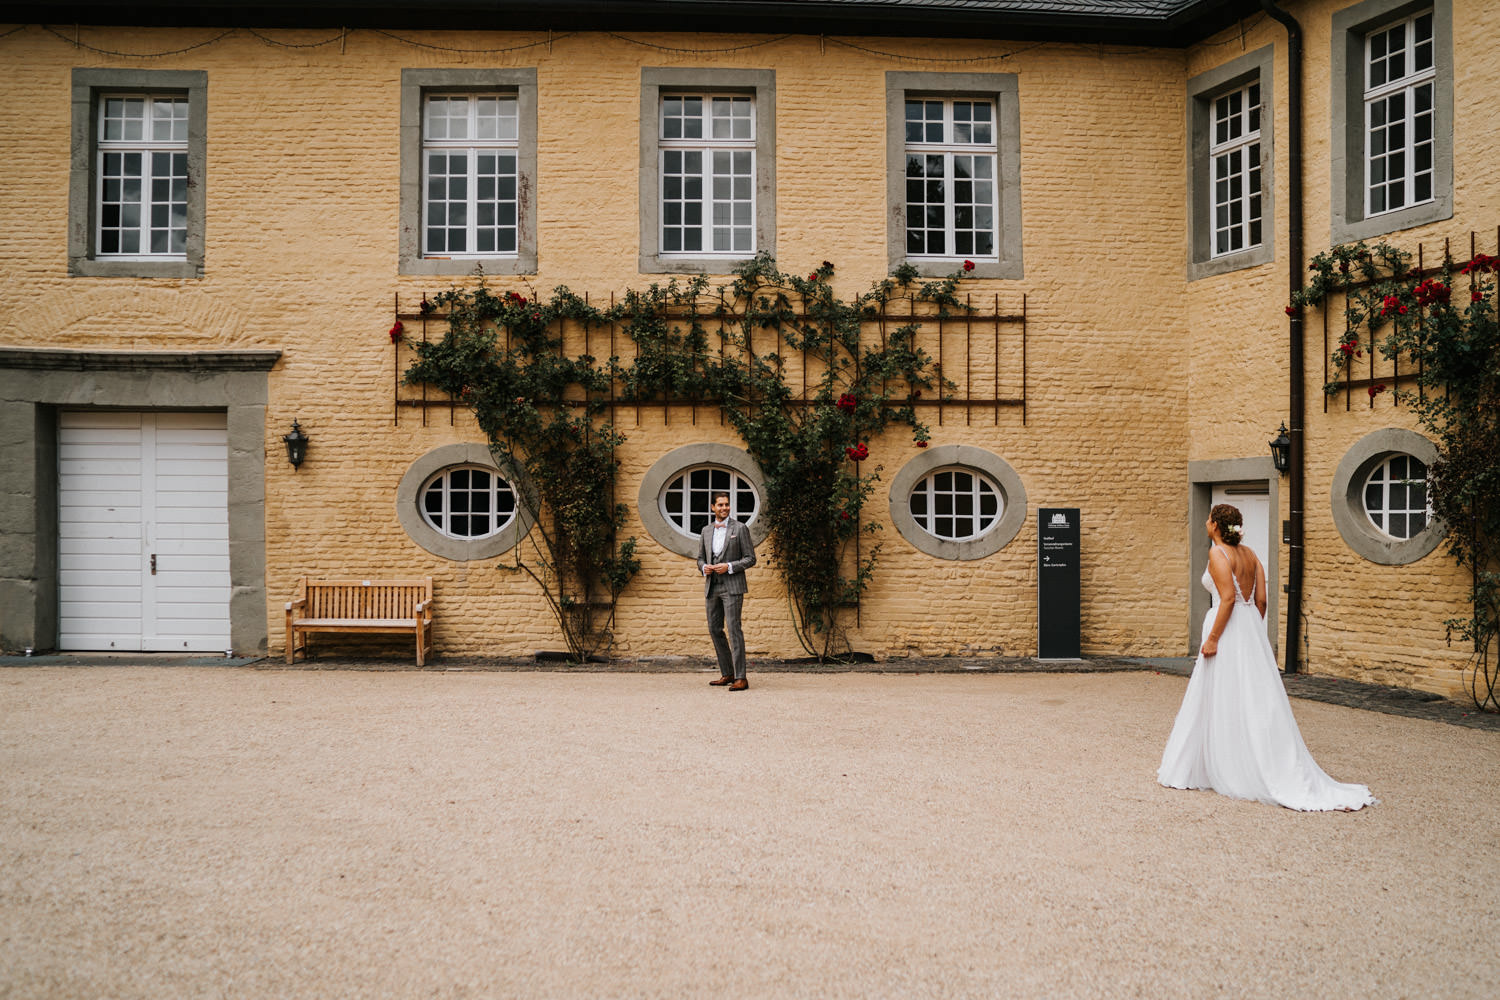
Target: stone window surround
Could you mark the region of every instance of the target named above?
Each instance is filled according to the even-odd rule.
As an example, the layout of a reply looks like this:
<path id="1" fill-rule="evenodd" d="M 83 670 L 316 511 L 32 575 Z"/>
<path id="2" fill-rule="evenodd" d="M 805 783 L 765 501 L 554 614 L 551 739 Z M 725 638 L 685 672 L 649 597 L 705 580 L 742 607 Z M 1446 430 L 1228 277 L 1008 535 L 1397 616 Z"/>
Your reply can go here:
<path id="1" fill-rule="evenodd" d="M 776 87 L 775 70 L 669 68 L 643 67 L 641 71 L 639 137 L 639 216 L 640 240 L 639 269 L 641 274 L 726 274 L 744 261 L 720 254 L 663 254 L 659 247 L 661 211 L 659 148 L 660 91 L 692 90 L 735 91 L 753 94 L 755 103 L 756 161 L 755 252 L 776 255 Z"/>
<path id="2" fill-rule="evenodd" d="M 638 514 L 648 534 L 666 550 L 694 560 L 699 552 L 699 539 L 684 535 L 661 514 L 660 499 L 662 492 L 671 481 L 688 469 L 709 465 L 730 469 L 747 480 L 764 503 L 765 485 L 763 473 L 748 452 L 730 445 L 714 443 L 700 443 L 680 447 L 659 458 L 649 469 L 643 479 L 638 498 Z M 759 546 L 765 539 L 769 531 L 766 518 L 757 516 L 749 524 L 753 544 Z"/>
<path id="3" fill-rule="evenodd" d="M 1210 547 L 1204 527 L 1212 506 L 1212 490 L 1215 485 L 1230 483 L 1265 483 L 1268 491 L 1268 551 L 1256 554 L 1261 557 L 1267 578 L 1267 632 L 1274 649 L 1279 643 L 1279 535 L 1281 520 L 1279 516 L 1280 478 L 1271 456 L 1262 457 L 1191 461 L 1188 466 L 1190 487 L 1187 528 L 1189 541 L 1188 622 L 1189 649 L 1196 653 L 1201 643 L 1202 623 L 1211 604 L 1211 597 L 1199 581 L 1207 565 Z"/>
<path id="4" fill-rule="evenodd" d="M 280 357 L 280 351 L 248 350 L 173 352 L 0 348 L 0 425 L 15 429 L 0 442 L 0 493 L 7 515 L 0 519 L 0 649 L 54 649 L 58 636 L 57 411 L 62 408 L 106 408 L 132 410 L 220 410 L 227 411 L 231 649 L 240 655 L 265 655 L 267 648 L 265 501 L 267 375 Z"/>
<path id="5" fill-rule="evenodd" d="M 1002 73 L 951 73 L 888 71 L 886 75 L 886 96 L 888 263 L 892 271 L 909 262 L 922 277 L 943 277 L 955 271 L 955 261 L 919 259 L 908 260 L 906 253 L 905 198 L 905 100 L 908 92 L 941 96 L 945 98 L 973 96 L 995 101 L 998 156 L 996 183 L 999 187 L 999 215 L 997 221 L 997 261 L 974 261 L 975 267 L 968 275 L 975 278 L 1023 279 L 1021 193 L 1021 153 L 1018 75 Z"/>
<path id="6" fill-rule="evenodd" d="M 1187 133 L 1190 142 L 1187 185 L 1188 195 L 1188 252 L 1187 279 L 1191 281 L 1274 261 L 1275 208 L 1274 195 L 1274 46 L 1265 46 L 1187 80 Z M 1212 176 L 1210 151 L 1213 123 L 1213 99 L 1252 83 L 1260 84 L 1262 105 L 1260 136 L 1261 153 L 1262 245 L 1218 257 L 1212 256 L 1213 234 Z"/>
<path id="7" fill-rule="evenodd" d="M 1441 522 L 1431 520 L 1425 529 L 1409 539 L 1397 539 L 1380 532 L 1371 521 L 1364 508 L 1363 491 L 1365 483 L 1374 468 L 1393 455 L 1402 454 L 1413 456 L 1430 467 L 1438 458 L 1436 445 L 1417 432 L 1400 428 L 1384 428 L 1365 435 L 1348 450 L 1338 464 L 1330 489 L 1331 508 L 1335 526 L 1349 548 L 1362 558 L 1381 565 L 1403 565 L 1418 561 L 1436 549 L 1446 532 Z"/>
<path id="8" fill-rule="evenodd" d="M 70 163 L 68 197 L 68 272 L 73 277 L 202 278 L 204 273 L 207 143 L 207 71 L 73 68 L 71 82 Z M 186 93 L 188 100 L 188 172 L 186 249 L 181 260 L 149 260 L 96 258 L 97 198 L 97 173 L 98 97 L 104 93 Z"/>
<path id="9" fill-rule="evenodd" d="M 1451 0 L 1366 0 L 1334 13 L 1332 20 L 1331 88 L 1330 239 L 1333 245 L 1355 242 L 1453 217 L 1453 60 Z M 1434 126 L 1433 201 L 1365 217 L 1366 139 L 1364 125 L 1364 67 L 1366 35 L 1382 25 L 1428 8 L 1433 10 L 1434 92 Z"/>
<path id="10" fill-rule="evenodd" d="M 538 250 L 536 200 L 537 162 L 537 72 L 534 67 L 511 69 L 402 69 L 400 89 L 400 173 L 398 269 L 402 275 L 468 275 L 481 265 L 485 274 L 536 274 L 538 267 Z M 517 254 L 509 255 L 427 258 L 422 256 L 422 131 L 423 97 L 427 91 L 490 92 L 498 90 L 516 92 L 518 103 L 517 177 L 518 213 Z"/>
<path id="11" fill-rule="evenodd" d="M 500 469 L 486 444 L 456 443 L 437 447 L 423 454 L 410 465 L 398 484 L 395 503 L 398 521 L 409 537 L 423 549 L 442 558 L 458 562 L 482 560 L 497 557 L 513 548 L 525 538 L 536 520 L 525 497 L 534 493 L 525 486 L 524 473 L 514 470 L 508 473 Z M 444 469 L 463 465 L 484 467 L 510 483 L 517 500 L 516 512 L 510 523 L 493 535 L 472 539 L 455 538 L 444 535 L 428 524 L 421 511 L 421 489 L 432 477 Z"/>
<path id="12" fill-rule="evenodd" d="M 892 520 L 899 533 L 919 551 L 939 559 L 966 561 L 984 558 L 998 551 L 1014 539 L 1025 524 L 1028 512 L 1028 501 L 1024 484 L 1013 468 L 999 456 L 980 448 L 964 445 L 931 447 L 904 465 L 892 479 L 889 497 L 889 509 Z M 1003 506 L 1000 517 L 984 535 L 967 541 L 942 540 L 923 529 L 910 513 L 909 502 L 912 491 L 929 474 L 945 467 L 959 467 L 982 473 L 995 483 L 1001 494 Z"/>

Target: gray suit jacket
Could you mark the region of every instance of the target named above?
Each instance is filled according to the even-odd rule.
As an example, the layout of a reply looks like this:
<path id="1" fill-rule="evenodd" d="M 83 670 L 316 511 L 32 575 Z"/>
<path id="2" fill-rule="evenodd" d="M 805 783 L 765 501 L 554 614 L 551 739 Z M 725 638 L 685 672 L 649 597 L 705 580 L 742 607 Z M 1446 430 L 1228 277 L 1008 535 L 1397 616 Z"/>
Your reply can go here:
<path id="1" fill-rule="evenodd" d="M 731 517 L 728 522 L 724 551 L 719 558 L 714 558 L 712 550 L 714 527 L 712 520 L 703 528 L 700 537 L 700 548 L 697 558 L 697 565 L 700 576 L 705 565 L 723 562 L 729 563 L 732 570 L 728 575 L 703 576 L 706 596 L 714 580 L 718 578 L 720 588 L 725 592 L 743 594 L 748 590 L 744 571 L 756 564 L 756 557 L 749 529 L 745 524 Z"/>

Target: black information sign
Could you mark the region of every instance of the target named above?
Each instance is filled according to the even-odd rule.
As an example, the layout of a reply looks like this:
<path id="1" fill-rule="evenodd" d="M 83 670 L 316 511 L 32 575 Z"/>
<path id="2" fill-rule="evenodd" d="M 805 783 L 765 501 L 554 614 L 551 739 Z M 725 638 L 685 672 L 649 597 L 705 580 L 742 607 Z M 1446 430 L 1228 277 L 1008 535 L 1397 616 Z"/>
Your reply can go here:
<path id="1" fill-rule="evenodd" d="M 1042 659 L 1077 659 L 1081 656 L 1080 512 L 1079 508 L 1038 508 L 1038 657 Z"/>

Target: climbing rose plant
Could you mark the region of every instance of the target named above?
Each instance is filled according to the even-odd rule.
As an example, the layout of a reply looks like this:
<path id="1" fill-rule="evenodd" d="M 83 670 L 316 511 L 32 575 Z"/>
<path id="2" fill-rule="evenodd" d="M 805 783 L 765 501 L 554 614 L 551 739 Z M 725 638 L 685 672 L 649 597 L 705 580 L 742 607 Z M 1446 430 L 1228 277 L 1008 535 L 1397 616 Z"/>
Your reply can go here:
<path id="1" fill-rule="evenodd" d="M 594 309 L 563 287 L 545 304 L 512 292 L 496 297 L 484 287 L 446 291 L 433 306 L 448 313 L 449 331 L 438 342 L 416 345 L 417 359 L 404 376 L 407 384 L 428 383 L 459 399 L 473 411 L 502 469 L 521 469 L 525 503 L 543 513 L 534 566 L 517 555 L 514 564 L 542 587 L 575 660 L 606 649 L 612 635 L 595 610 L 604 594 L 617 595 L 638 569 L 633 539 L 619 541 L 627 509 L 611 501 L 618 467 L 612 452 L 625 438 L 605 419 L 612 386 L 624 401 L 719 406 L 763 472 L 770 561 L 786 589 L 796 632 L 806 651 L 821 661 L 849 655 L 847 615 L 871 581 L 880 545 L 858 546 L 855 539 L 879 529 L 859 516 L 880 475 L 869 444 L 894 423 L 909 425 L 916 447 L 926 447 L 930 432 L 917 417 L 916 400 L 951 388 L 927 353 L 915 345 L 917 324 L 897 326 L 878 347 L 861 341 L 862 324 L 878 317 L 892 298 L 907 298 L 943 316 L 964 308 L 955 292 L 962 273 L 923 283 L 907 267 L 846 302 L 832 291 L 833 264 L 826 261 L 805 278 L 780 271 L 764 253 L 737 270 L 731 282 L 711 290 L 704 275 L 627 292 L 611 310 Z M 565 323 L 614 324 L 636 346 L 633 360 L 564 357 L 560 330 Z M 792 386 L 783 350 L 803 356 L 805 385 Z"/>
<path id="2" fill-rule="evenodd" d="M 1322 306 L 1331 293 L 1342 292 L 1347 296 L 1347 330 L 1332 358 L 1347 380 L 1351 356 L 1360 356 L 1363 344 L 1410 372 L 1416 389 L 1396 388 L 1396 400 L 1412 407 L 1420 423 L 1437 445 L 1438 458 L 1428 470 L 1428 501 L 1434 516 L 1446 525 L 1445 541 L 1451 556 L 1471 573 L 1470 615 L 1445 620 L 1449 637 L 1473 645 L 1468 685 L 1477 707 L 1500 711 L 1500 664 L 1497 660 L 1497 641 L 1500 637 L 1500 329 L 1496 308 L 1496 276 L 1500 271 L 1500 259 L 1480 253 L 1461 266 L 1448 259 L 1435 271 L 1413 273 L 1411 254 L 1388 244 L 1336 246 L 1312 259 L 1312 279 L 1293 299 L 1293 305 Z M 1368 387 L 1372 398 L 1387 387 L 1382 383 Z M 1327 387 L 1333 392 L 1343 385 L 1337 380 Z"/>

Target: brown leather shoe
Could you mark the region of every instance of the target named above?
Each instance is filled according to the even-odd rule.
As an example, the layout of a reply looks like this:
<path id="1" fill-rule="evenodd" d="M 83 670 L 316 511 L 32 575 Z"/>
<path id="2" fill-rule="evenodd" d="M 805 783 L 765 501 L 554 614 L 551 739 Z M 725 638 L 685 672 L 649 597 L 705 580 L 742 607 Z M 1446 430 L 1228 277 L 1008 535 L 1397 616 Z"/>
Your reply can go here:
<path id="1" fill-rule="evenodd" d="M 742 691 L 748 689 L 749 686 L 747 680 L 742 678 L 734 681 L 729 687 L 729 691 Z"/>
<path id="2" fill-rule="evenodd" d="M 732 681 L 732 678 L 726 677 L 721 677 L 709 682 L 710 686 L 721 686 L 730 685 Z"/>

